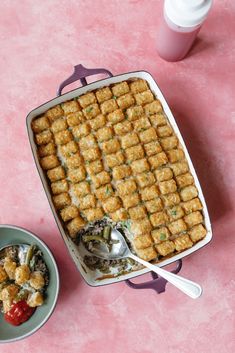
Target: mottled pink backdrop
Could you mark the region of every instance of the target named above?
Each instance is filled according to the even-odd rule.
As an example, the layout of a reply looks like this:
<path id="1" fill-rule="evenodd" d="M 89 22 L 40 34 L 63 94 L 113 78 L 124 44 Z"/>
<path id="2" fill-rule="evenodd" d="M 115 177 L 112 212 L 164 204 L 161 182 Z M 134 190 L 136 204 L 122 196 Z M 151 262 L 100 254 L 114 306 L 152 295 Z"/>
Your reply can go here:
<path id="1" fill-rule="evenodd" d="M 196 45 L 187 59 L 177 63 L 168 63 L 159 58 L 156 52 L 157 28 L 160 16 L 162 1 L 152 0 L 82 0 L 20 0 L 0 0 L 0 23 L 1 53 L 0 58 L 1 80 L 0 178 L 1 196 L 0 223 L 10 223 L 25 227 L 39 235 L 52 248 L 60 269 L 62 286 L 57 308 L 47 324 L 34 335 L 20 342 L 0 346 L 1 353 L 48 353 L 88 353 L 93 352 L 112 353 L 235 353 L 235 296 L 235 243 L 234 238 L 235 226 L 234 209 L 235 187 L 234 152 L 235 130 L 235 42 L 235 4 L 233 0 L 216 1 L 207 23 L 203 27 Z M 183 262 L 182 275 L 199 282 L 204 288 L 203 296 L 194 302 L 169 284 L 165 294 L 159 295 L 150 290 L 136 291 L 129 288 L 123 283 L 96 289 L 87 286 L 77 271 L 65 248 L 47 202 L 32 156 L 26 132 L 25 117 L 29 111 L 54 97 L 58 84 L 71 74 L 74 65 L 81 63 L 89 68 L 104 67 L 116 74 L 133 70 L 143 69 L 152 73 L 160 86 L 171 107 L 181 129 L 201 181 L 213 223 L 214 237 L 212 243 Z"/>

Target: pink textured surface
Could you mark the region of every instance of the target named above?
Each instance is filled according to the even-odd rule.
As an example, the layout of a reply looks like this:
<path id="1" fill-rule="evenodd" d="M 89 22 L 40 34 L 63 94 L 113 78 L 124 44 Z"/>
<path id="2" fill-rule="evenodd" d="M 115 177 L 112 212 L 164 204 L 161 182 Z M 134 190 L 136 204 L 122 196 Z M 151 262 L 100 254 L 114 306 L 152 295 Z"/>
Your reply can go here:
<path id="1" fill-rule="evenodd" d="M 58 353 L 120 352 L 143 353 L 157 352 L 172 353 L 229 353 L 235 351 L 235 303 L 234 299 L 235 283 L 234 201 L 235 197 L 234 177 L 235 105 L 234 101 L 235 79 L 235 43 L 231 41 L 235 34 L 235 5 L 233 0 L 217 1 L 207 22 L 200 33 L 199 39 L 188 57 L 183 61 L 176 63 L 167 63 L 158 57 L 155 47 L 158 21 L 160 17 L 161 1 L 114 0 L 58 1 L 0 0 L 0 20 L 1 54 L 0 58 L 1 80 L 0 176 L 1 196 L 0 223 L 10 223 L 25 227 L 39 235 L 50 247 L 54 253 L 61 273 L 62 287 L 57 307 L 53 315 L 44 327 L 31 337 L 17 343 L 1 345 L 1 353 L 45 352 Z M 203 296 L 194 302 L 169 284 L 166 293 L 158 296 L 152 291 L 136 291 L 129 288 L 123 283 L 96 289 L 88 287 L 81 278 L 67 252 L 55 223 L 34 164 L 26 133 L 25 118 L 28 112 L 42 103 L 54 97 L 58 84 L 71 74 L 73 65 L 79 63 L 92 67 L 105 67 L 115 74 L 144 68 L 153 74 L 166 97 L 181 129 L 199 177 L 210 211 L 214 233 L 213 243 L 183 261 L 182 275 L 199 282 L 204 288 Z"/>

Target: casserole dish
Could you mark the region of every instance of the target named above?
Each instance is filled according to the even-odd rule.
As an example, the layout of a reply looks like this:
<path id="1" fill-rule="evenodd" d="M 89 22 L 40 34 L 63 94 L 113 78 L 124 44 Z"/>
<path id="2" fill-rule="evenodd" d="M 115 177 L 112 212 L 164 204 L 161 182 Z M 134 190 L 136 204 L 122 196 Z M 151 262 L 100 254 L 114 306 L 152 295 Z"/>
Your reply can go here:
<path id="1" fill-rule="evenodd" d="M 205 237 L 191 247 L 168 258 L 165 258 L 157 265 L 164 266 L 181 259 L 199 249 L 211 240 L 212 234 L 210 221 L 206 205 L 199 182 L 194 169 L 182 137 L 172 114 L 157 84 L 153 78 L 148 72 L 142 71 L 138 71 L 114 76 L 108 71 L 104 69 L 95 69 L 91 70 L 85 68 L 81 65 L 77 65 L 72 76 L 61 84 L 58 91 L 59 96 L 65 86 L 79 79 L 84 87 L 76 89 L 51 100 L 30 112 L 27 117 L 27 126 L 29 138 L 36 165 L 50 204 L 53 213 L 61 234 L 70 253 L 81 274 L 88 284 L 95 286 L 114 283 L 123 280 L 125 280 L 150 271 L 147 269 L 139 269 L 132 272 L 124 273 L 114 277 L 113 275 L 101 276 L 94 272 L 88 269 L 84 262 L 84 248 L 76 246 L 71 238 L 67 235 L 60 218 L 57 213 L 45 174 L 40 164 L 36 145 L 32 128 L 32 123 L 34 119 L 48 111 L 49 109 L 73 99 L 85 94 L 85 93 L 125 81 L 136 79 L 144 80 L 148 85 L 150 89 L 159 100 L 166 116 L 177 137 L 181 148 L 188 163 L 190 173 L 193 176 L 194 182 L 198 192 L 198 196 L 202 205 L 202 211 L 204 218 L 204 224 L 206 231 Z M 111 77 L 88 84 L 85 77 L 92 75 L 106 73 Z"/>

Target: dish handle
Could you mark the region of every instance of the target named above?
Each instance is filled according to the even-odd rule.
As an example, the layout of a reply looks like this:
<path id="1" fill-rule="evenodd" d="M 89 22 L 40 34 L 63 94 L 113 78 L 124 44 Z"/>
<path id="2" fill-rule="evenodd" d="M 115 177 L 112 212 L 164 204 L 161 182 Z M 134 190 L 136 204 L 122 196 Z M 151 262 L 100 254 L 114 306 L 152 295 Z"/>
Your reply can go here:
<path id="1" fill-rule="evenodd" d="M 68 85 L 78 80 L 80 80 L 80 81 L 82 85 L 83 86 L 87 85 L 87 82 L 86 77 L 93 75 L 102 74 L 106 74 L 110 77 L 112 77 L 113 76 L 111 72 L 103 68 L 98 68 L 90 69 L 86 68 L 81 64 L 74 66 L 74 71 L 71 76 L 61 83 L 57 91 L 57 96 L 59 96 L 62 94 L 62 90 Z"/>
<path id="2" fill-rule="evenodd" d="M 167 280 L 166 280 L 163 278 L 158 276 L 156 273 L 152 272 L 151 271 L 151 275 L 153 279 L 149 281 L 141 283 L 134 283 L 128 279 L 125 281 L 128 286 L 134 289 L 152 289 L 158 293 L 159 294 L 163 292 L 165 292 L 166 288 Z M 176 274 L 181 270 L 182 266 L 182 261 L 181 259 L 177 261 L 175 269 L 171 271 L 172 273 Z"/>

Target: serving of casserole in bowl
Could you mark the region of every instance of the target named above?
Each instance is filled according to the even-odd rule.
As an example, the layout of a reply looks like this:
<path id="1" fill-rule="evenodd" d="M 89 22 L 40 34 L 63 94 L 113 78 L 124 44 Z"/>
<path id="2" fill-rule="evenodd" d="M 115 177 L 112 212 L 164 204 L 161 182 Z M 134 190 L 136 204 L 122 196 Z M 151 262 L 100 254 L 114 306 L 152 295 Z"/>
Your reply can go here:
<path id="1" fill-rule="evenodd" d="M 111 77 L 91 83 L 53 99 L 34 110 L 27 117 L 27 125 L 30 142 L 36 164 L 51 207 L 61 233 L 70 253 L 83 277 L 92 286 L 107 284 L 130 278 L 150 271 L 140 267 L 135 262 L 126 260 L 112 261 L 103 261 L 91 255 L 93 245 L 97 242 L 102 242 L 108 246 L 113 245 L 108 242 L 108 234 L 111 228 L 117 228 L 123 232 L 132 251 L 145 260 L 155 262 L 160 266 L 166 265 L 190 254 L 208 243 L 212 236 L 211 226 L 206 205 L 198 179 L 181 135 L 171 112 L 162 94 L 152 76 L 143 70 Z M 89 70 L 82 73 L 78 70 L 78 77 L 84 85 L 85 75 Z"/>
<path id="2" fill-rule="evenodd" d="M 0 224 L 0 328 L 0 343 L 14 342 L 27 337 L 39 330 L 47 321 L 51 316 L 56 306 L 59 294 L 60 282 L 59 274 L 55 258 L 45 243 L 34 234 L 27 230 L 13 225 L 6 225 Z"/>

